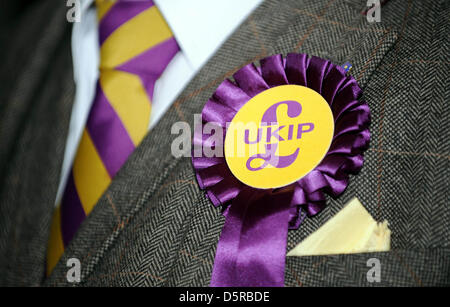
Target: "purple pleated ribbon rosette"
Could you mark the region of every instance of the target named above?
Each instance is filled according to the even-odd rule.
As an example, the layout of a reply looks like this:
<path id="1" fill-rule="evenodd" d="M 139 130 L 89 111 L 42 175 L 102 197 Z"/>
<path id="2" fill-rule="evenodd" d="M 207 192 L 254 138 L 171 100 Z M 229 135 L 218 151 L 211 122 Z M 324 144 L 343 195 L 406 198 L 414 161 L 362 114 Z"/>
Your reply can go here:
<path id="1" fill-rule="evenodd" d="M 193 156 L 192 160 L 199 186 L 206 191 L 208 197 L 216 207 L 222 205 L 225 222 L 217 248 L 210 286 L 284 286 L 284 271 L 286 255 L 288 229 L 297 229 L 305 216 L 311 217 L 319 213 L 326 205 L 326 193 L 335 198 L 343 193 L 349 182 L 349 174 L 357 173 L 363 165 L 363 152 L 368 148 L 370 137 L 369 127 L 370 121 L 370 111 L 368 105 L 361 99 L 362 91 L 353 76 L 347 76 L 343 68 L 319 57 L 291 53 L 285 58 L 280 54 L 261 59 L 259 67 L 252 63 L 245 66 L 233 75 L 234 81 L 228 79 L 222 82 L 203 108 L 202 115 L 203 124 L 212 123 L 226 130 L 227 125 L 244 104 L 261 92 L 273 87 L 290 84 L 306 86 L 316 91 L 328 102 L 333 114 L 335 126 L 332 142 L 328 152 L 318 166 L 301 179 L 285 187 L 274 189 L 257 189 L 246 185 L 234 177 L 227 165 L 224 155 L 220 156 L 208 157 L 204 154 L 200 157 Z M 217 145 L 208 141 L 210 135 L 199 130 L 194 133 L 194 148 L 213 148 Z"/>

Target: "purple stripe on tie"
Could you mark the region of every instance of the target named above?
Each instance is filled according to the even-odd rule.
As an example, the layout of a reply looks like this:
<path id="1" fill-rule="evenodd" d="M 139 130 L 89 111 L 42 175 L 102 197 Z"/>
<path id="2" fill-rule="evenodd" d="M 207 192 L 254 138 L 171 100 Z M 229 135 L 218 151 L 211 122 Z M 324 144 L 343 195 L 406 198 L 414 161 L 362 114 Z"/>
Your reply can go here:
<path id="1" fill-rule="evenodd" d="M 64 246 L 66 247 L 70 242 L 73 238 L 77 230 L 86 216 L 77 192 L 74 181 L 73 172 L 71 171 L 64 193 L 62 200 L 61 207 L 61 229 Z"/>
<path id="2" fill-rule="evenodd" d="M 166 67 L 180 49 L 175 39 L 172 37 L 135 57 L 115 69 L 135 74 L 140 77 L 146 89 L 150 99 L 152 99 L 154 87 L 156 81 L 164 71 Z"/>
<path id="3" fill-rule="evenodd" d="M 101 88 L 98 82 L 96 95 L 86 126 L 88 131 L 100 157 L 104 164 L 104 165 L 112 179 L 124 163 L 133 151 L 135 147 L 129 135 L 119 117 L 108 101 Z"/>
<path id="4" fill-rule="evenodd" d="M 99 37 L 100 45 L 119 27 L 126 22 L 139 14 L 154 5 L 153 1 L 149 0 L 144 1 L 120 1 L 114 4 L 112 8 L 105 15 L 100 22 L 99 29 Z"/>

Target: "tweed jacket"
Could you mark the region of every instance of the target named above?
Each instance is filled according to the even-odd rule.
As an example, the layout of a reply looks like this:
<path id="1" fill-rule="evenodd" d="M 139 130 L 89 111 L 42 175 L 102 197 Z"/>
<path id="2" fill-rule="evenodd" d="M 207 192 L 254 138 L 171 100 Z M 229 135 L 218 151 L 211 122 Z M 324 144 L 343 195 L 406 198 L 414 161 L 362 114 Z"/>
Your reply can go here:
<path id="1" fill-rule="evenodd" d="M 71 25 L 65 18 L 67 9 L 64 1 L 42 0 L 29 5 L 15 18 L 13 27 L 3 27 L 0 33 L 2 63 L 0 76 L 0 285 L 45 286 L 209 286 L 216 248 L 224 221 L 220 209 L 214 207 L 199 187 L 189 158 L 175 158 L 171 153 L 171 126 L 182 120 L 191 124 L 220 82 L 248 63 L 276 53 L 300 52 L 328 59 L 339 65 L 349 61 L 353 66 L 351 72 L 364 91 L 364 98 L 372 109 L 371 144 L 365 155 L 365 164 L 360 173 L 352 177 L 346 192 L 336 199 L 328 198 L 326 208 L 318 216 L 306 219 L 298 230 L 288 231 L 288 249 L 292 248 L 340 210 L 344 204 L 354 196 L 358 197 L 377 221 L 388 220 L 392 234 L 390 252 L 300 257 L 286 257 L 285 286 L 450 286 L 450 104 L 449 67 L 450 2 L 445 0 L 390 0 L 381 7 L 381 22 L 369 22 L 363 13 L 367 1 L 351 0 L 266 0 L 254 11 L 190 82 L 155 128 L 151 130 L 114 179 L 91 213 L 83 223 L 52 274 L 44 279 L 45 257 L 51 219 L 62 164 L 75 88 L 70 48 Z M 66 278 L 67 258 L 81 259 L 81 283 L 69 283 Z M 368 258 L 379 258 L 381 265 L 381 283 L 369 283 L 366 279 Z"/>

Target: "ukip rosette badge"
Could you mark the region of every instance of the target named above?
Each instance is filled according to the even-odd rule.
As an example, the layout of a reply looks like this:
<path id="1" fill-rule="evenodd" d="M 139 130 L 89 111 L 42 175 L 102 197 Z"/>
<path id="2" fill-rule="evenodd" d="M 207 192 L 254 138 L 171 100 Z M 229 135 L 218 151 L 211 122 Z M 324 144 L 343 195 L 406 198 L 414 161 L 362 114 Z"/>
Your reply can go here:
<path id="1" fill-rule="evenodd" d="M 221 83 L 202 111 L 202 130 L 195 130 L 194 139 L 193 164 L 200 188 L 204 189 L 215 206 L 222 206 L 225 222 L 217 248 L 210 286 L 283 286 L 285 261 L 288 229 L 297 229 L 305 216 L 314 216 L 326 206 L 326 194 L 336 198 L 343 193 L 349 183 L 349 174 L 357 173 L 363 165 L 363 152 L 367 149 L 369 142 L 370 111 L 367 104 L 361 100 L 362 91 L 353 77 L 347 76 L 345 69 L 328 61 L 314 56 L 310 58 L 305 54 L 288 54 L 286 58 L 276 55 L 262 59 L 259 66 L 252 63 L 242 68 L 233 75 L 233 80 L 226 80 Z"/>

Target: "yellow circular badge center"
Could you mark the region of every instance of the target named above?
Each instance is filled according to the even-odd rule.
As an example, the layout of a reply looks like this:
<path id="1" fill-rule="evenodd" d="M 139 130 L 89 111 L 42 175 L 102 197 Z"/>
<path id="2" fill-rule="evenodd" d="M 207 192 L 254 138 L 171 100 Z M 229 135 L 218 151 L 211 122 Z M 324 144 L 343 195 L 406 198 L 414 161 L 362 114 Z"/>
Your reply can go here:
<path id="1" fill-rule="evenodd" d="M 322 160 L 329 149 L 334 131 L 334 122 L 331 110 L 325 99 L 317 92 L 307 87 L 296 85 L 284 85 L 271 88 L 257 95 L 248 101 L 238 112 L 229 125 L 225 140 L 225 156 L 227 164 L 235 177 L 245 184 L 257 188 L 265 189 L 282 187 L 290 184 L 302 178 L 316 167 Z"/>

